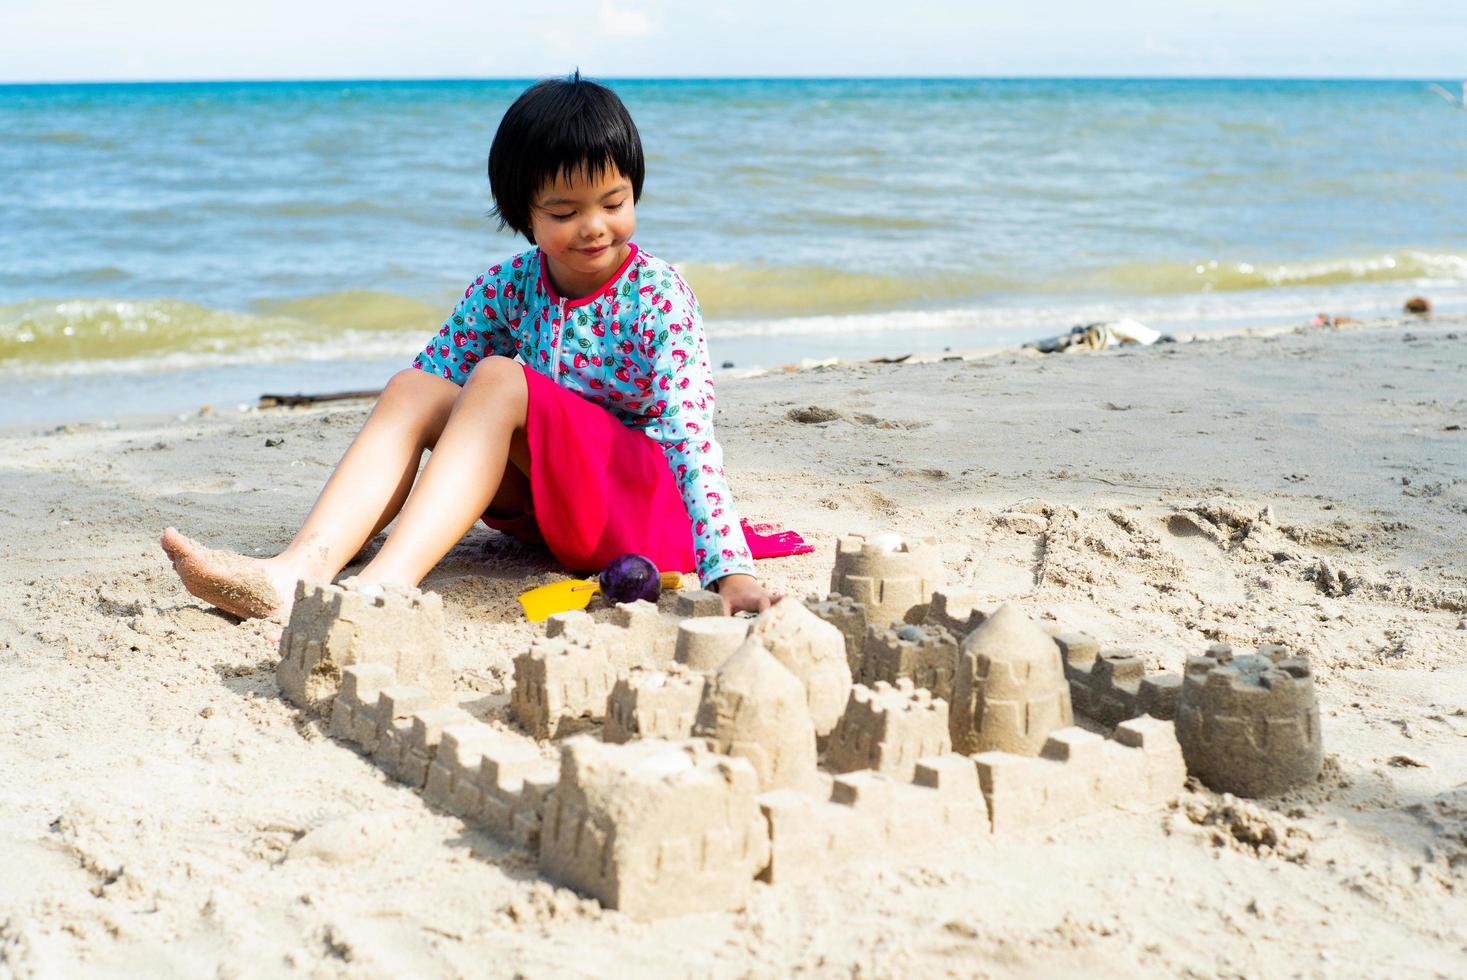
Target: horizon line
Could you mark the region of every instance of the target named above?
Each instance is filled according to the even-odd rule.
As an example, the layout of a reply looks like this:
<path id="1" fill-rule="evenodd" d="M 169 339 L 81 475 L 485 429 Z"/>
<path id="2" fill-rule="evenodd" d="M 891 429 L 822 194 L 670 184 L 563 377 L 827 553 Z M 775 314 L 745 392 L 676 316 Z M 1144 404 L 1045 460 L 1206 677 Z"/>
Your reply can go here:
<path id="1" fill-rule="evenodd" d="M 849 81 L 1265 81 L 1296 82 L 1434 82 L 1443 79 L 1458 80 L 1456 76 L 1377 75 L 1154 74 L 1095 73 L 1072 75 L 1031 74 L 839 75 L 803 75 L 781 74 L 759 75 L 673 75 L 661 76 L 588 74 L 583 77 L 615 82 Z M 322 84 L 420 82 L 529 82 L 560 75 L 442 76 L 327 76 L 313 77 L 267 76 L 162 78 L 99 78 L 0 80 L 0 87 L 107 85 L 279 84 L 317 83 Z"/>

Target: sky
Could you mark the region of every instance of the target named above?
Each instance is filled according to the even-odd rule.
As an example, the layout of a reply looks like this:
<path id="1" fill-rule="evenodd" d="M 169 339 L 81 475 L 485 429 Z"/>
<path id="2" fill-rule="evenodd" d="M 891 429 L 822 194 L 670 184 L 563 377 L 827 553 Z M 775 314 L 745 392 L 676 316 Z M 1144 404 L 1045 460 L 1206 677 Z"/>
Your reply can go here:
<path id="1" fill-rule="evenodd" d="M 561 74 L 578 65 L 588 75 L 607 77 L 834 76 L 1198 76 L 1467 78 L 1467 0 L 1235 0 L 1213 4 L 1182 0 L 1047 0 L 1043 3 L 983 0 L 850 0 L 799 3 L 795 0 L 543 0 L 515 3 L 456 0 L 250 0 L 126 0 L 105 6 L 93 0 L 0 0 L 0 82 L 300 78 L 522 78 Z"/>

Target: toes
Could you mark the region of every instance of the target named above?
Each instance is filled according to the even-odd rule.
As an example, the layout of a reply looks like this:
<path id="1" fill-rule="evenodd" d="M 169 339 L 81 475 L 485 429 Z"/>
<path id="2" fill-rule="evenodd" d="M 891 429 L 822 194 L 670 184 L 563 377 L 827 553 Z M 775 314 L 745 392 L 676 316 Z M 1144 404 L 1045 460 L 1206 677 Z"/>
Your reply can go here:
<path id="1" fill-rule="evenodd" d="M 176 563 L 181 559 L 186 556 L 192 544 L 190 540 L 175 529 L 169 526 L 165 531 L 160 541 L 162 547 L 170 561 Z"/>

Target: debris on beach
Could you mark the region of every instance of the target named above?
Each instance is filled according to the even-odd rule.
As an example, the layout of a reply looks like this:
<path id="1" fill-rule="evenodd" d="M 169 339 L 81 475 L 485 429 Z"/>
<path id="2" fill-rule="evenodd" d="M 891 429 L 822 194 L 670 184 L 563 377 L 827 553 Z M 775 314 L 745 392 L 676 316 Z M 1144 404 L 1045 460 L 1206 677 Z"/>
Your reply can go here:
<path id="1" fill-rule="evenodd" d="M 1054 353 L 1072 350 L 1098 350 L 1122 346 L 1148 346 L 1158 343 L 1174 343 L 1175 339 L 1133 319 L 1125 318 L 1120 320 L 1090 323 L 1073 327 L 1068 333 L 1045 339 L 1025 343 L 1022 347 L 1034 349 L 1041 353 Z"/>
<path id="2" fill-rule="evenodd" d="M 302 407 L 329 402 L 363 400 L 373 400 L 381 395 L 383 389 L 372 389 L 310 394 L 286 394 L 266 393 L 259 396 L 256 408 L 263 409 L 282 407 Z"/>
<path id="3" fill-rule="evenodd" d="M 1410 298 L 1406 301 L 1403 307 L 1403 312 L 1418 315 L 1430 315 L 1432 311 L 1432 306 L 1429 300 L 1425 297 L 1417 295 Z"/>

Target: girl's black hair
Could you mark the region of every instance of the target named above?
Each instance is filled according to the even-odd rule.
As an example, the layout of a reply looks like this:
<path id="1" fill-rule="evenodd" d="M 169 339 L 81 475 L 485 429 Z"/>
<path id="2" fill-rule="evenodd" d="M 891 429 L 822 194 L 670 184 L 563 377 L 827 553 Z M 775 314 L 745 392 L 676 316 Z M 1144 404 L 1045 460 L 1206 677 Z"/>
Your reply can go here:
<path id="1" fill-rule="evenodd" d="M 613 167 L 631 181 L 634 202 L 640 198 L 645 170 L 643 150 L 637 129 L 622 101 L 607 87 L 581 78 L 578 68 L 569 78 L 543 80 L 531 86 L 510 106 L 500 123 L 491 146 L 486 167 L 500 229 L 508 227 L 536 243 L 529 223 L 534 196 L 557 177 L 568 178 L 583 170 L 594 181 Z"/>

